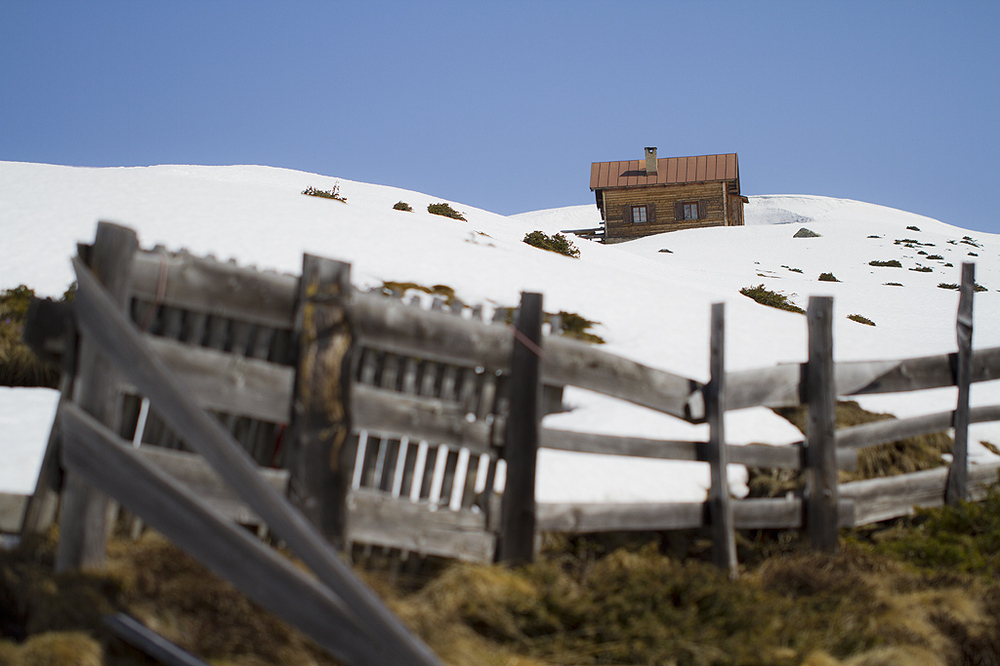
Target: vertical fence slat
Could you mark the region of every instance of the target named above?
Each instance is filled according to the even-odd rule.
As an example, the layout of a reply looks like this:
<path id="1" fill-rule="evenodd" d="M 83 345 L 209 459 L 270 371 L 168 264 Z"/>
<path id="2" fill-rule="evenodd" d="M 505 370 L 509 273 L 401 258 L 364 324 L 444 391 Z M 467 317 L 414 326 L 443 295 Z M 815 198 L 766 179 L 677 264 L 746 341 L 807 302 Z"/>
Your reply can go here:
<path id="1" fill-rule="evenodd" d="M 833 303 L 832 297 L 810 297 L 807 315 L 809 339 L 809 351 L 804 388 L 808 406 L 808 418 L 806 444 L 806 474 L 805 523 L 807 536 L 816 548 L 830 553 L 838 551 L 838 470 L 836 458 L 836 442 L 834 433 L 836 396 L 834 387 L 832 321 Z"/>
<path id="2" fill-rule="evenodd" d="M 345 364 L 350 362 L 348 354 L 352 341 L 345 303 L 350 293 L 350 265 L 304 254 L 296 325 L 299 330 L 299 352 L 294 403 L 296 430 L 293 436 L 288 468 L 292 476 L 292 496 L 303 513 L 336 547 L 342 547 L 347 517 L 347 494 L 351 484 L 356 442 L 351 436 L 347 409 L 349 373 Z"/>
<path id="3" fill-rule="evenodd" d="M 55 570 L 59 572 L 84 567 L 102 566 L 105 556 L 107 498 L 73 472 L 67 472 L 64 479 L 60 517 L 60 538 L 56 555 Z M 134 230 L 101 221 L 98 226 L 94 244 L 89 253 L 88 264 L 118 307 L 124 311 L 127 303 L 133 256 L 138 249 L 138 239 Z M 78 381 L 73 390 L 74 400 L 85 411 L 117 433 L 120 396 L 117 391 L 119 383 L 118 376 L 114 369 L 99 352 L 95 344 L 84 337 L 81 342 L 78 364 Z"/>
<path id="4" fill-rule="evenodd" d="M 945 496 L 946 504 L 953 505 L 968 499 L 968 437 L 971 372 L 973 320 L 973 301 L 975 282 L 975 264 L 963 263 L 959 303 L 956 327 L 958 348 L 957 365 L 955 372 L 958 389 L 957 403 L 953 422 L 955 431 L 952 463 L 950 467 Z"/>
<path id="5" fill-rule="evenodd" d="M 711 306 L 710 366 L 711 380 L 704 388 L 709 434 L 707 456 L 710 469 L 711 484 L 708 501 L 708 511 L 713 544 L 712 549 L 713 562 L 719 567 L 728 571 L 731 577 L 735 577 L 737 572 L 737 559 L 732 505 L 730 499 L 727 468 L 728 460 L 724 426 L 725 408 L 725 357 L 724 353 L 725 335 L 725 303 L 716 303 Z"/>
<path id="6" fill-rule="evenodd" d="M 498 561 L 514 563 L 531 562 L 534 556 L 535 510 L 535 477 L 540 413 L 541 379 L 539 354 L 541 350 L 542 295 L 537 293 L 522 293 L 521 302 L 514 325 L 515 339 L 513 347 L 509 387 L 510 405 L 504 448 L 507 470 L 505 489 L 502 503 L 501 528 L 498 551 Z"/>

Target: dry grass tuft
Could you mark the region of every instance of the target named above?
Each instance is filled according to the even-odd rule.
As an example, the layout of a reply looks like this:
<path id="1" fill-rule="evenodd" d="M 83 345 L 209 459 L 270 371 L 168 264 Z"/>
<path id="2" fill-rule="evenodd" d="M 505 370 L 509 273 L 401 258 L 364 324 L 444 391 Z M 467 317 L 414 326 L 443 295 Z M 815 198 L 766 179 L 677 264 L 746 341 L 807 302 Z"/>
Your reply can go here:
<path id="1" fill-rule="evenodd" d="M 945 433 L 934 433 L 909 438 L 862 449 L 858 457 L 858 468 L 855 472 L 840 471 L 840 482 L 897 475 L 943 466 L 945 462 L 941 454 L 950 452 L 953 445 L 952 439 Z M 836 428 L 842 428 L 895 418 L 891 415 L 865 411 L 856 401 L 838 401 L 835 414 Z M 805 406 L 774 409 L 776 413 L 789 421 L 805 434 L 807 411 Z M 766 487 L 765 480 L 758 480 L 761 487 Z"/>

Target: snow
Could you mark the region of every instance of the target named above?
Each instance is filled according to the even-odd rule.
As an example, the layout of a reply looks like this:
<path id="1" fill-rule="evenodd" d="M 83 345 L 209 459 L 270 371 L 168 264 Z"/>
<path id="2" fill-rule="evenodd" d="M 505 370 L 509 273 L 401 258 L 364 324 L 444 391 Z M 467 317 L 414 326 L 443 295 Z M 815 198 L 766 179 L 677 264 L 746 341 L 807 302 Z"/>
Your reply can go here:
<path id="1" fill-rule="evenodd" d="M 0 465 L 0 492 L 19 494 L 29 494 L 33 491 L 58 402 L 59 393 L 53 389 L 0 387 L 0 432 L 3 438 L 2 452 L 3 456 Z"/>
<path id="2" fill-rule="evenodd" d="M 299 274 L 304 252 L 352 262 L 352 281 L 364 288 L 387 280 L 451 285 L 463 301 L 491 306 L 515 306 L 521 291 L 541 291 L 547 311 L 568 310 L 601 323 L 595 331 L 607 340 L 606 350 L 697 380 L 707 380 L 709 304 L 727 303 L 726 361 L 730 371 L 806 360 L 805 317 L 757 305 L 739 293 L 739 288 L 763 283 L 804 307 L 811 295 L 834 295 L 836 360 L 908 358 L 954 351 L 957 292 L 937 288 L 939 282 L 959 283 L 961 262 L 975 260 L 978 282 L 989 289 L 976 295 L 975 347 L 999 346 L 1000 236 L 967 231 L 920 215 L 851 200 L 799 195 L 752 196 L 746 208 L 746 226 L 679 231 L 609 246 L 575 239 L 582 255 L 579 261 L 529 247 L 520 241 L 530 230 L 556 231 L 597 226 L 601 217 L 593 204 L 503 216 L 448 200 L 469 222 L 429 215 L 426 205 L 447 200 L 416 192 L 284 169 L 258 166 L 164 166 L 96 169 L 0 161 L 0 290 L 26 283 L 42 295 L 60 296 L 72 279 L 69 261 L 77 242 L 91 242 L 98 219 L 135 227 L 144 248 L 158 244 L 284 272 Z M 649 461 L 544 451 L 539 456 L 539 501 L 642 501 L 702 499 L 709 479 L 704 464 Z M 0 465 L 0 490 L 19 492 L 31 487 L 57 399 L 52 392 L 9 388 L 0 392 L 4 461 Z M 671 439 L 704 439 L 707 429 L 585 391 L 568 389 L 565 396 L 575 409 L 546 419 L 546 425 L 565 429 Z M 733 443 L 787 443 L 802 438 L 798 431 L 768 410 L 759 408 L 727 413 L 727 436 Z M 954 389 L 860 398 L 862 406 L 899 415 L 949 409 L 954 403 Z M 973 387 L 973 405 L 998 403 L 1000 392 L 995 382 Z M 337 182 L 348 203 L 300 195 L 307 186 L 330 190 Z M 974 425 L 970 440 L 1000 442 L 1000 425 Z M 870 260 L 899 259 L 904 268 L 872 268 Z M 733 468 L 734 491 L 743 492 L 743 469 Z M 855 312 L 874 320 L 873 328 L 846 319 Z M 792 238 L 801 226 L 820 234 L 820 238 Z M 396 201 L 408 202 L 415 212 L 392 211 Z M 911 238 L 927 244 L 910 248 L 893 241 Z M 818 282 L 822 272 L 832 272 L 841 282 Z M 978 445 L 972 448 L 976 458 L 992 455 Z M 970 234 L 981 248 L 960 242 Z M 931 273 L 911 271 L 929 265 Z"/>

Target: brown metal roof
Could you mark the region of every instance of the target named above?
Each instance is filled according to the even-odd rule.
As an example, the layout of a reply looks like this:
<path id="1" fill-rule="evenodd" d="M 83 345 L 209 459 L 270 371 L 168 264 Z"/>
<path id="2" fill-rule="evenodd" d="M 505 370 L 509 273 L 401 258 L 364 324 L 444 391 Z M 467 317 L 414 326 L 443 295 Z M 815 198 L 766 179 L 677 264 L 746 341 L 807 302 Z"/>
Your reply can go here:
<path id="1" fill-rule="evenodd" d="M 602 189 L 699 182 L 738 180 L 738 168 L 737 153 L 715 155 L 661 158 L 657 160 L 657 174 L 647 175 L 645 167 L 645 160 L 638 160 L 592 163 L 590 190 Z"/>

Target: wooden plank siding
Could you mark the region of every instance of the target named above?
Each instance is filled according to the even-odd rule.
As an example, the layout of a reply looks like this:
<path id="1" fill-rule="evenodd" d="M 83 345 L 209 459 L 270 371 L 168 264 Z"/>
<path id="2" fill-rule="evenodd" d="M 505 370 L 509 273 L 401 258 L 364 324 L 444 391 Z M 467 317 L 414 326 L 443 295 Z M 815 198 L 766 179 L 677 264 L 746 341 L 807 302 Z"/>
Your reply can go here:
<path id="1" fill-rule="evenodd" d="M 726 225 L 726 198 L 718 183 L 709 182 L 660 187 L 625 188 L 604 191 L 606 238 L 623 240 L 683 229 Z M 703 200 L 707 202 L 707 216 L 701 219 L 677 221 L 674 214 L 675 204 Z M 623 218 L 624 206 L 651 205 L 655 207 L 655 219 L 646 223 L 634 223 Z M 741 202 L 735 208 L 742 209 Z"/>

